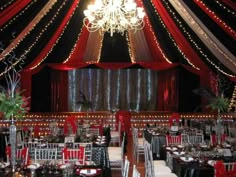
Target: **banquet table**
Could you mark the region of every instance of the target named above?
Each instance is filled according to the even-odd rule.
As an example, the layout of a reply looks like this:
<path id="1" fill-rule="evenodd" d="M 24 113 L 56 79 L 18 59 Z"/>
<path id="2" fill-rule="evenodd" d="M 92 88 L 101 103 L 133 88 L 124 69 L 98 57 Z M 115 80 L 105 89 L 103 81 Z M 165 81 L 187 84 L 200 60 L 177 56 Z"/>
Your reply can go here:
<path id="1" fill-rule="evenodd" d="M 167 164 L 178 177 L 205 177 L 203 176 L 210 177 L 214 177 L 214 168 L 213 166 L 216 161 L 219 160 L 226 162 L 236 162 L 236 157 L 235 155 L 229 156 L 223 156 L 217 153 L 214 149 L 202 148 L 195 152 L 187 152 L 181 147 L 182 148 L 176 147 L 162 147 L 161 150 L 161 158 L 165 159 Z M 186 157 L 190 157 L 187 160 Z M 200 156 L 197 155 L 199 154 Z"/>
<path id="2" fill-rule="evenodd" d="M 96 177 L 106 177 L 104 176 L 111 177 L 106 175 L 105 176 L 105 171 L 100 168 L 88 167 L 85 167 L 81 168 L 73 168 L 70 175 L 68 176 L 68 169 L 63 169 L 65 170 L 59 169 L 48 169 L 40 168 L 36 170 L 33 172 L 28 169 L 19 170 L 15 172 L 14 173 L 9 170 L 11 170 L 10 168 L 5 170 L 0 170 L 0 174 L 1 176 L 10 177 L 14 176 L 15 177 L 56 177 Z"/>
<path id="3" fill-rule="evenodd" d="M 179 177 L 214 177 L 214 168 L 206 163 L 202 163 L 202 164 L 198 162 L 184 162 L 177 158 L 173 158 L 173 173 L 174 173 Z"/>
<path id="4" fill-rule="evenodd" d="M 145 140 L 146 140 L 150 143 L 152 147 L 153 156 L 154 160 L 156 158 L 160 158 L 160 151 L 164 144 L 165 146 L 166 142 L 166 136 L 163 134 L 153 134 L 148 131 L 149 130 L 144 130 L 144 136 Z"/>
<path id="5" fill-rule="evenodd" d="M 94 146 L 92 150 L 92 161 L 95 163 L 91 165 L 79 166 L 75 166 L 71 169 L 73 170 L 71 177 L 80 177 L 78 176 L 85 177 L 110 177 L 112 176 L 110 167 L 109 158 L 106 146 Z M 58 167 L 56 167 L 53 165 L 45 165 L 45 164 L 39 168 L 35 171 L 35 176 L 33 177 L 42 177 L 40 176 L 47 177 L 64 177 L 63 174 L 63 170 Z M 11 171 L 10 167 L 6 167 L 8 168 L 0 169 L 0 176 L 11 177 L 12 177 L 13 173 L 11 173 Z M 17 170 L 21 172 L 13 174 L 23 174 L 24 176 L 31 177 L 33 176 L 30 170 L 26 168 L 24 169 L 20 168 L 22 169 Z M 84 170 L 88 170 L 89 169 L 96 170 L 99 172 L 94 174 L 93 173 L 80 175 L 79 175 L 78 171 Z"/>

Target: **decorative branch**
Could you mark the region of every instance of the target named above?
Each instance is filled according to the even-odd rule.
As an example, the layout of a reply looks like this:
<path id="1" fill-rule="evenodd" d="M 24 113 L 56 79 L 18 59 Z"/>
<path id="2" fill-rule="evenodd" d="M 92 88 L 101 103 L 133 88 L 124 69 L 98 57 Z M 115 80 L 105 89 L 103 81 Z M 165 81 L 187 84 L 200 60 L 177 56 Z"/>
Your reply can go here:
<path id="1" fill-rule="evenodd" d="M 17 117 L 17 118 L 21 118 L 23 114 L 25 114 L 28 110 L 28 106 L 27 108 L 28 103 L 27 100 L 29 99 L 22 96 L 22 90 L 20 93 L 19 88 L 20 76 L 19 72 L 23 70 L 22 65 L 25 61 L 20 62 L 18 66 L 19 67 L 17 70 L 15 65 L 14 64 L 17 60 L 16 56 L 14 52 L 10 52 L 3 61 L 3 64 L 5 64 L 5 78 L 7 86 L 6 85 L 7 89 L 2 86 L 0 86 L 0 112 L 2 112 L 5 114 L 5 118 L 8 119 L 12 117 L 13 119 L 13 115 Z M 1 45 L 0 45 L 1 48 L 3 46 Z"/>

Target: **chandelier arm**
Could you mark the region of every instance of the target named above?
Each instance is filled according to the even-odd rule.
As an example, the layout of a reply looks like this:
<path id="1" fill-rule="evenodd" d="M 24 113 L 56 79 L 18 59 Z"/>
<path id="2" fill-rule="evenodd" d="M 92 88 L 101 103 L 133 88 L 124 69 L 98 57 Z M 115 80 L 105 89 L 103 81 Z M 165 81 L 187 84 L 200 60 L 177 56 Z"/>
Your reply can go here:
<path id="1" fill-rule="evenodd" d="M 139 30 L 142 30 L 145 24 L 143 19 L 145 15 L 143 8 L 139 7 L 137 7 L 137 5 L 134 1 L 130 0 L 96 0 L 94 4 L 90 5 L 88 5 L 88 7 L 84 12 L 85 17 L 83 21 L 84 25 L 90 33 L 91 32 L 95 32 L 99 30 L 103 32 L 109 32 L 113 37 L 113 33 L 117 32 L 118 33 L 124 34 L 125 31 L 132 30 L 135 32 Z"/>

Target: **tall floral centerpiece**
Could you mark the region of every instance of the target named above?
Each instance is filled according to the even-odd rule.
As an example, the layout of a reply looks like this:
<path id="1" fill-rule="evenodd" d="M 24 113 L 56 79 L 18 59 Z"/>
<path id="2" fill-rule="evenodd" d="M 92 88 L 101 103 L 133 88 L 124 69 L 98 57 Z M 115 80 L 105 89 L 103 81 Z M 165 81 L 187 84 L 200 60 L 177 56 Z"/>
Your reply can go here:
<path id="1" fill-rule="evenodd" d="M 15 171 L 16 161 L 16 127 L 14 121 L 14 119 L 19 119 L 23 117 L 23 116 L 27 111 L 28 110 L 27 105 L 27 99 L 23 96 L 19 89 L 20 75 L 19 73 L 21 69 L 21 67 L 20 66 L 18 71 L 13 64 L 16 59 L 15 59 L 14 55 L 9 57 L 8 57 L 6 61 L 4 61 L 4 64 L 6 64 L 5 72 L 6 86 L 0 86 L 0 110 L 3 114 L 4 118 L 10 121 L 10 125 L 9 129 L 11 150 L 11 161 L 12 171 Z"/>
<path id="2" fill-rule="evenodd" d="M 221 75 L 217 74 L 218 75 L 211 75 L 211 80 L 210 78 L 211 83 L 211 87 L 210 89 L 202 88 L 193 90 L 195 91 L 193 92 L 202 96 L 207 99 L 208 103 L 207 103 L 206 107 L 209 108 L 217 114 L 216 121 L 216 132 L 218 140 L 218 144 L 221 144 L 222 130 L 222 123 L 221 114 L 222 112 L 226 112 L 228 111 L 229 103 L 230 102 L 228 98 L 225 97 L 224 92 L 229 88 L 230 84 L 226 78 Z"/>

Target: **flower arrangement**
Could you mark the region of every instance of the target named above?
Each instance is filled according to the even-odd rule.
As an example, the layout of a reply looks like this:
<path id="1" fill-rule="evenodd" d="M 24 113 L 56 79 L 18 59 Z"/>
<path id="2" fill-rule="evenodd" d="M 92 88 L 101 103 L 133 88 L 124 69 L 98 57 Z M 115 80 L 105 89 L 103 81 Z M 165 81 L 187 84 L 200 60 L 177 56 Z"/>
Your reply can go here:
<path id="1" fill-rule="evenodd" d="M 6 65 L 4 74 L 6 82 L 6 87 L 2 86 L 0 86 L 0 112 L 4 113 L 4 118 L 9 119 L 11 118 L 13 121 L 13 116 L 18 119 L 23 117 L 24 114 L 29 110 L 28 105 L 28 99 L 26 98 L 22 95 L 22 91 L 19 90 L 20 75 L 19 73 L 22 69 L 21 65 L 23 64 L 23 60 L 19 62 L 17 68 L 14 64 L 14 63 L 19 60 L 16 58 L 14 53 L 9 53 L 8 55 L 7 53 L 5 60 L 2 62 Z M 1 49 L 2 47 L 1 45 L 0 47 L 1 52 L 4 49 Z"/>
<path id="2" fill-rule="evenodd" d="M 28 106 L 27 108 L 28 103 L 26 98 L 20 94 L 23 93 L 18 91 L 17 91 L 13 93 L 9 90 L 7 91 L 3 89 L 1 89 L 0 96 L 0 112 L 4 113 L 4 115 L 6 119 L 10 119 L 12 115 L 15 115 L 17 119 L 18 118 L 22 118 L 22 117 L 28 110 Z"/>
<path id="3" fill-rule="evenodd" d="M 82 109 L 85 109 L 88 113 L 88 110 L 92 108 L 92 102 L 88 100 L 84 93 L 81 91 L 79 91 L 80 95 L 81 101 L 77 101 L 77 104 L 81 104 Z"/>
<path id="4" fill-rule="evenodd" d="M 213 111 L 217 111 L 218 113 L 223 112 L 227 112 L 230 101 L 228 97 L 227 99 L 224 95 L 224 91 L 228 90 L 230 85 L 229 83 L 224 77 L 220 75 L 215 75 L 217 76 L 211 76 L 211 88 L 200 88 L 193 90 L 194 93 L 204 97 L 208 102 L 205 106 Z"/>
<path id="5" fill-rule="evenodd" d="M 219 95 L 221 96 L 217 96 L 211 99 L 211 101 L 208 105 L 208 107 L 209 107 L 213 110 L 215 110 L 221 112 L 226 112 L 228 108 L 229 104 L 229 99 L 224 97 L 223 95 Z"/>

